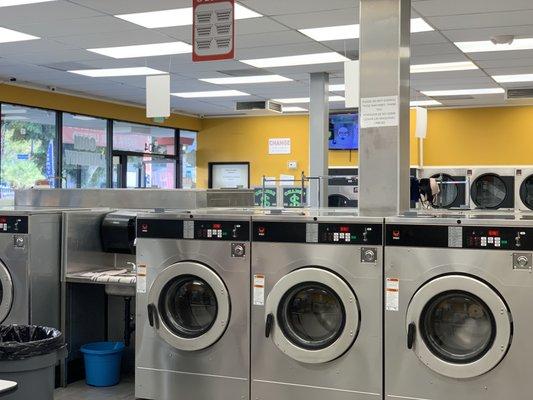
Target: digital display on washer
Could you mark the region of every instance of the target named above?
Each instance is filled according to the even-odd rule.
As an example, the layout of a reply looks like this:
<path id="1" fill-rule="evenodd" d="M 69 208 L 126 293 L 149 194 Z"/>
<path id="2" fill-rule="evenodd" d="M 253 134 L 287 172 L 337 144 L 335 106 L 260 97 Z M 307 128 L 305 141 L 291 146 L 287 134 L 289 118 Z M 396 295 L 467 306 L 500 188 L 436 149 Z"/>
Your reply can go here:
<path id="1" fill-rule="evenodd" d="M 183 239 L 183 234 L 184 228 L 182 220 L 164 219 L 137 219 L 137 238 L 149 238 L 172 239 Z"/>
<path id="2" fill-rule="evenodd" d="M 348 224 L 301 222 L 262 222 L 256 221 L 253 225 L 253 240 L 257 242 L 301 243 L 339 244 L 340 245 L 382 245 L 382 226 L 378 224 Z"/>
<path id="3" fill-rule="evenodd" d="M 28 216 L 0 216 L 0 233 L 6 233 L 27 234 L 28 232 Z"/>
<path id="4" fill-rule="evenodd" d="M 246 221 L 210 221 L 196 220 L 194 223 L 194 239 L 204 240 L 223 241 L 227 240 L 232 241 L 250 241 L 250 223 Z"/>
<path id="5" fill-rule="evenodd" d="M 421 247 L 444 248 L 458 248 L 492 250 L 510 250 L 519 251 L 526 250 L 530 251 L 533 250 L 533 228 L 514 227 L 460 226 L 448 226 L 438 225 L 434 226 L 422 225 L 398 225 L 394 224 L 386 226 L 386 246 Z"/>

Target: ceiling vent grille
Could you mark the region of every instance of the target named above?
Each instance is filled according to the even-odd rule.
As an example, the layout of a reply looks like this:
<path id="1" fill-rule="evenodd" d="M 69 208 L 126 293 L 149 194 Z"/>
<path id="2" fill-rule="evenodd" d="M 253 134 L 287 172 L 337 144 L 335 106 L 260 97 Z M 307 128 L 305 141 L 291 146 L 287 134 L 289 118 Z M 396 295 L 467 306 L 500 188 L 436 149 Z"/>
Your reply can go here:
<path id="1" fill-rule="evenodd" d="M 282 105 L 278 103 L 271 101 L 256 101 L 254 102 L 236 102 L 235 111 L 245 111 L 248 113 L 283 113 Z"/>
<path id="2" fill-rule="evenodd" d="M 533 88 L 519 88 L 517 89 L 508 89 L 506 93 L 507 100 L 508 99 L 533 99 Z"/>

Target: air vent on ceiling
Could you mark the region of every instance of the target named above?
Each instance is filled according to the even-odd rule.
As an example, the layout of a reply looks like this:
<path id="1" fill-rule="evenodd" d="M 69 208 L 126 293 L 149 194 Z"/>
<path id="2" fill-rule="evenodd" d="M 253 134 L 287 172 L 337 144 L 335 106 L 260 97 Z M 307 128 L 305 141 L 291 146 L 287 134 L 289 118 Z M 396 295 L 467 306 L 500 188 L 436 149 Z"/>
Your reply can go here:
<path id="1" fill-rule="evenodd" d="M 271 101 L 256 101 L 254 102 L 236 102 L 235 111 L 243 111 L 255 113 L 283 113 L 282 105 L 278 103 Z"/>
<path id="2" fill-rule="evenodd" d="M 516 89 L 508 89 L 506 93 L 507 100 L 508 99 L 529 99 L 533 98 L 533 88 L 520 88 Z"/>
<path id="3" fill-rule="evenodd" d="M 458 96 L 432 96 L 431 98 L 438 101 L 447 101 L 466 100 L 473 100 L 475 97 L 468 95 L 460 95 Z"/>

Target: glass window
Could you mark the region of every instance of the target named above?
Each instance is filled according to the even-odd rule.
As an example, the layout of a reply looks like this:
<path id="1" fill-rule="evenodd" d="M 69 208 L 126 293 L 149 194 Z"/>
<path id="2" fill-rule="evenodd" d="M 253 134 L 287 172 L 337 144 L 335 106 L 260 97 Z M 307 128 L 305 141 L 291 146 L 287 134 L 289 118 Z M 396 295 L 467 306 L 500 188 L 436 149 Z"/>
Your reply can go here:
<path id="1" fill-rule="evenodd" d="M 114 121 L 113 126 L 113 150 L 148 154 L 175 155 L 175 131 L 174 129 L 134 124 L 126 122 Z"/>
<path id="2" fill-rule="evenodd" d="M 107 145 L 107 120 L 79 115 L 64 113 L 63 118 L 62 136 L 63 144 L 63 156 L 62 160 L 63 168 L 63 177 L 65 181 L 62 187 L 71 188 L 103 188 L 107 187 L 107 160 L 108 156 Z"/>
<path id="3" fill-rule="evenodd" d="M 56 124 L 56 113 L 52 111 L 13 105 L 1 104 L 1 131 L 0 200 L 13 200 L 13 189 L 20 189 L 29 188 L 37 185 L 55 187 L 57 180 L 56 162 L 57 158 L 56 141 L 57 137 Z"/>
<path id="4" fill-rule="evenodd" d="M 176 162 L 174 159 L 148 155 L 132 156 L 128 155 L 122 159 L 126 159 L 126 173 L 125 180 L 127 188 L 147 188 L 172 189 L 176 187 Z M 119 170 L 123 166 L 117 166 Z"/>
<path id="5" fill-rule="evenodd" d="M 196 132 L 186 131 L 180 130 L 181 169 L 182 183 L 182 188 L 189 189 L 193 189 L 197 187 L 197 171 L 196 166 L 197 139 L 198 133 Z"/>

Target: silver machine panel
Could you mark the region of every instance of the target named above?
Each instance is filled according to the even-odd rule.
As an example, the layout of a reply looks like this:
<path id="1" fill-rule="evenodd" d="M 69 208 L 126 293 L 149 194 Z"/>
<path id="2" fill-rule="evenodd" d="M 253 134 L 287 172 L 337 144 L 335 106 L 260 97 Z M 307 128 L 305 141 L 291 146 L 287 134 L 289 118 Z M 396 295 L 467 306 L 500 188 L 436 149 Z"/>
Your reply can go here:
<path id="1" fill-rule="evenodd" d="M 506 398 L 521 399 L 530 398 L 530 379 L 527 374 L 517 373 L 532 366 L 532 354 L 530 343 L 533 331 L 529 305 L 533 299 L 532 257 L 533 253 L 533 229 L 529 221 L 514 215 L 480 219 L 474 213 L 461 216 L 441 216 L 399 217 L 386 219 L 385 234 L 385 400 L 409 399 L 446 400 L 450 399 L 495 400 Z"/>
<path id="2" fill-rule="evenodd" d="M 382 398 L 382 342 L 381 338 L 382 302 L 382 218 L 361 218 L 346 214 L 309 212 L 302 216 L 288 215 L 252 216 L 252 287 L 251 361 L 251 398 L 263 400 L 294 399 L 369 400 Z"/>
<path id="3" fill-rule="evenodd" d="M 137 254 L 138 274 L 136 304 L 136 397 L 145 399 L 176 400 L 249 399 L 249 385 L 250 345 L 249 341 L 250 313 L 250 217 L 206 212 L 201 214 L 155 214 L 139 215 L 137 222 Z"/>

